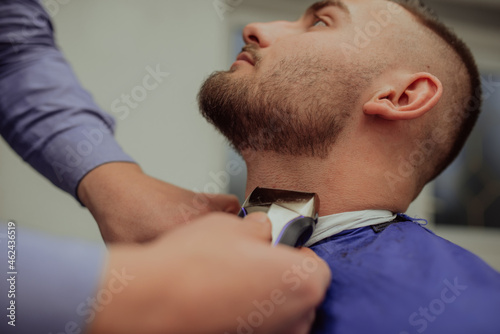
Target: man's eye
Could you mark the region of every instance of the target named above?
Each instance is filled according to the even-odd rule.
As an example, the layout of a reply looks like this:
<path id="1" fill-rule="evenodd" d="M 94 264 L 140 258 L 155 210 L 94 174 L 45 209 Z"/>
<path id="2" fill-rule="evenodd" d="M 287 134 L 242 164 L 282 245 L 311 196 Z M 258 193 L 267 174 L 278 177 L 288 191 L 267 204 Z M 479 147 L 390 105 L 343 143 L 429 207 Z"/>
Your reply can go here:
<path id="1" fill-rule="evenodd" d="M 315 23 L 314 21 L 313 27 L 328 27 L 328 26 L 325 21 L 320 18 L 316 16 L 315 19 Z"/>

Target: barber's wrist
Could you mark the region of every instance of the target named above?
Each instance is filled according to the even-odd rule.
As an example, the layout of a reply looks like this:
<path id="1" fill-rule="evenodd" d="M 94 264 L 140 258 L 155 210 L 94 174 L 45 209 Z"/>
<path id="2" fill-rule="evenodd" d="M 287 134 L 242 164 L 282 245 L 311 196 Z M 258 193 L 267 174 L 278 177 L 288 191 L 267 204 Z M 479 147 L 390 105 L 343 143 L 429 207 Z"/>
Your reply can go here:
<path id="1" fill-rule="evenodd" d="M 171 333 L 165 330 L 166 321 L 158 316 L 162 313 L 157 309 L 163 304 L 158 302 L 161 298 L 158 292 L 163 292 L 172 284 L 164 279 L 166 286 L 158 284 L 156 269 L 147 259 L 151 257 L 151 245 L 128 244 L 110 246 L 108 260 L 100 282 L 98 291 L 107 290 L 114 294 L 111 302 L 105 306 L 96 315 L 88 330 L 88 334 L 102 334 L 141 333 L 145 334 L 162 332 L 163 333 Z"/>

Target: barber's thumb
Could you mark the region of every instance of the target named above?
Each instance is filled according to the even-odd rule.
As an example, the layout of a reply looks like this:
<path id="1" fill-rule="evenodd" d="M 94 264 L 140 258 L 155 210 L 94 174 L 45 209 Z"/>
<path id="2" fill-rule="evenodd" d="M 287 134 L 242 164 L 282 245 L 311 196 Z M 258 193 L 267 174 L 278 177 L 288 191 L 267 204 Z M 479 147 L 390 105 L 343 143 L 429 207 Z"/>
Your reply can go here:
<path id="1" fill-rule="evenodd" d="M 248 232 L 248 233 L 257 238 L 267 242 L 271 242 L 272 238 L 272 229 L 271 222 L 269 218 L 266 213 L 260 212 L 256 212 L 250 214 L 245 217 L 243 221 L 244 227 Z"/>
<path id="2" fill-rule="evenodd" d="M 217 211 L 229 213 L 237 214 L 241 208 L 239 201 L 237 197 L 233 195 L 219 194 L 211 198 L 211 203 L 212 211 Z"/>

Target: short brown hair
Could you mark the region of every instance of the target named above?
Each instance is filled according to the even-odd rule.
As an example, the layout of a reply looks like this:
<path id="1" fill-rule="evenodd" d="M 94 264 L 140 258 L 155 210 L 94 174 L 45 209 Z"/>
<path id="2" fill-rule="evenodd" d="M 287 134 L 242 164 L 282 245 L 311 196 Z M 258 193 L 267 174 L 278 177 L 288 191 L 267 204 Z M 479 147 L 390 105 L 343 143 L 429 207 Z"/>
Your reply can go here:
<path id="1" fill-rule="evenodd" d="M 476 122 L 480 113 L 482 101 L 481 100 L 482 92 L 479 71 L 472 53 L 467 45 L 449 28 L 443 23 L 439 19 L 435 12 L 426 5 L 421 0 L 388 0 L 400 5 L 414 15 L 420 23 L 432 31 L 443 40 L 452 48 L 466 68 L 469 79 L 468 85 L 469 89 L 468 96 L 464 96 L 460 97 L 459 105 L 461 109 L 460 122 L 449 134 L 449 139 L 452 143 L 436 162 L 431 172 L 429 181 L 433 179 L 437 176 L 449 165 L 454 161 L 462 149 Z"/>

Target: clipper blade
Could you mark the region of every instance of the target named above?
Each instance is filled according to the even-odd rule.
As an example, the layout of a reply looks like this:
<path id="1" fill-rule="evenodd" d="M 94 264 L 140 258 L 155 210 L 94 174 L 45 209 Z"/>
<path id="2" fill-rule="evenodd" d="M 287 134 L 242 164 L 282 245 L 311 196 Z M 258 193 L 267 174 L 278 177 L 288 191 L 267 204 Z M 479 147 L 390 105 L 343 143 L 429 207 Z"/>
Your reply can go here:
<path id="1" fill-rule="evenodd" d="M 285 244 L 294 247 L 302 247 L 309 239 L 313 233 L 318 219 L 319 205 L 319 198 L 317 194 L 311 193 L 257 187 L 245 201 L 239 214 L 239 216 L 243 217 L 253 212 L 264 212 L 268 214 L 272 224 L 272 245 Z"/>

